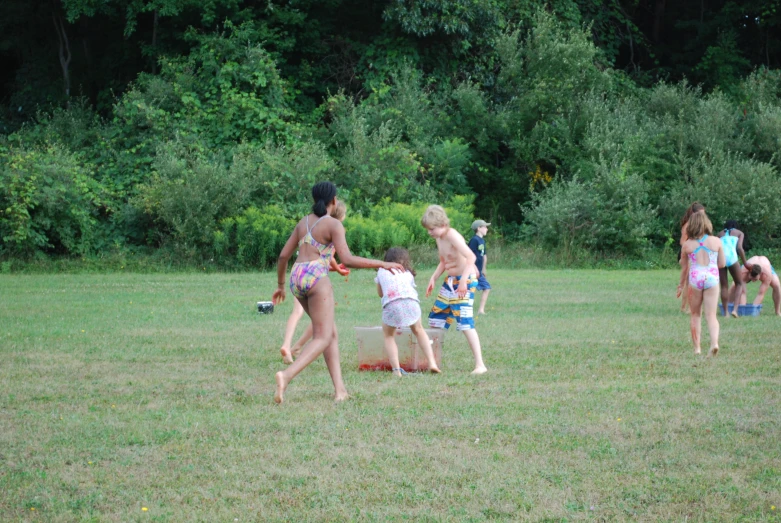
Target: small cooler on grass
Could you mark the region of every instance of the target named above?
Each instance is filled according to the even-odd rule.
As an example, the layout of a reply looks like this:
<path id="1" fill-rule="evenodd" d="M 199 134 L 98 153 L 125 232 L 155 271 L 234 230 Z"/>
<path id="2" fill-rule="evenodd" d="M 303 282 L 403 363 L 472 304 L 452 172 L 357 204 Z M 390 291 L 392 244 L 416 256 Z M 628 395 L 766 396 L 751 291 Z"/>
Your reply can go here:
<path id="1" fill-rule="evenodd" d="M 762 309 L 762 304 L 756 305 L 750 304 L 745 305 L 738 305 L 738 312 L 739 316 L 759 316 Z"/>
<path id="2" fill-rule="evenodd" d="M 355 327 L 358 348 L 359 370 L 391 370 L 391 366 L 384 348 L 384 339 L 382 327 Z M 418 345 L 416 336 L 407 328 L 396 330 L 395 338 L 398 349 L 400 367 L 409 372 L 428 370 L 428 362 L 422 350 Z M 432 342 L 432 348 L 437 365 L 441 367 L 442 350 L 445 331 L 441 329 L 425 329 L 426 333 Z"/>

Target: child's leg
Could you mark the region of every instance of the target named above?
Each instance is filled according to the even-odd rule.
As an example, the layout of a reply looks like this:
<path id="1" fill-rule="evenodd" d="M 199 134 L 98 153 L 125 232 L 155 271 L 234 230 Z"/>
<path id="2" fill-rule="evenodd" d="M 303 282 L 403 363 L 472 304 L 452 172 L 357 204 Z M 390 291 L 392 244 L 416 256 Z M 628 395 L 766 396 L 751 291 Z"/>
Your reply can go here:
<path id="1" fill-rule="evenodd" d="M 337 402 L 345 400 L 349 398 L 347 391 L 342 378 L 340 362 L 340 356 L 338 348 L 338 333 L 334 324 L 333 335 L 331 342 L 326 348 L 324 352 L 324 358 L 334 386 L 335 393 L 334 398 Z"/>
<path id="2" fill-rule="evenodd" d="M 482 293 L 478 314 L 485 314 L 485 306 L 488 296 L 489 292 L 490 294 L 490 289 L 487 289 L 482 291 Z"/>
<path id="3" fill-rule="evenodd" d="M 293 361 L 291 354 L 290 348 L 297 324 L 304 314 L 304 309 L 298 299 L 293 299 L 293 309 L 288 319 L 281 349 L 280 350 L 284 363 L 291 364 Z"/>
<path id="4" fill-rule="evenodd" d="M 431 341 L 428 336 L 419 319 L 416 323 L 410 326 L 411 330 L 416 337 L 417 341 L 428 361 L 428 367 L 430 372 L 437 373 L 441 372 L 437 365 L 431 345 Z"/>
<path id="5" fill-rule="evenodd" d="M 327 277 L 324 277 L 311 289 L 308 296 L 302 300 L 302 306 L 312 320 L 313 328 L 313 340 L 305 346 L 300 356 L 285 370 L 276 373 L 276 390 L 274 398 L 275 402 L 280 403 L 284 402 L 284 393 L 291 380 L 323 353 L 333 341 L 335 327 L 334 322 L 334 299 L 331 284 Z M 344 391 L 344 383 L 334 383 L 337 396 Z"/>
<path id="6" fill-rule="evenodd" d="M 729 267 L 729 271 L 732 277 L 733 283 L 729 290 L 729 302 L 734 304 L 733 305 L 732 317 L 738 318 L 738 305 L 735 301 L 735 293 L 743 293 L 745 289 L 745 283 L 742 281 L 740 273 L 740 265 L 736 263 Z"/>
<path id="7" fill-rule="evenodd" d="M 710 338 L 710 355 L 716 355 L 719 349 L 719 335 L 720 327 L 717 315 L 719 290 L 715 287 L 712 287 L 703 291 L 703 307 L 708 327 Z"/>
<path id="8" fill-rule="evenodd" d="M 480 343 L 478 335 L 475 329 L 469 329 L 463 331 L 473 353 L 475 360 L 475 368 L 471 374 L 482 374 L 488 371 L 483 362 Z"/>
<path id="9" fill-rule="evenodd" d="M 293 346 L 291 352 L 293 357 L 298 357 L 303 347 L 312 337 L 312 332 L 313 330 L 311 321 L 301 336 Z"/>
<path id="10" fill-rule="evenodd" d="M 396 328 L 383 323 L 382 327 L 384 338 L 384 347 L 390 363 L 394 375 L 401 376 L 399 359 L 398 354 L 398 347 L 395 340 L 395 336 Z"/>
<path id="11" fill-rule="evenodd" d="M 701 354 L 701 345 L 700 341 L 701 337 L 701 309 L 703 297 L 703 291 L 702 291 L 689 287 L 690 323 L 691 336 L 695 354 Z"/>
<path id="12" fill-rule="evenodd" d="M 728 270 L 725 266 L 725 268 L 719 268 L 719 281 L 720 291 L 723 313 L 724 317 L 727 318 L 729 314 L 728 305 L 729 298 L 728 275 Z"/>

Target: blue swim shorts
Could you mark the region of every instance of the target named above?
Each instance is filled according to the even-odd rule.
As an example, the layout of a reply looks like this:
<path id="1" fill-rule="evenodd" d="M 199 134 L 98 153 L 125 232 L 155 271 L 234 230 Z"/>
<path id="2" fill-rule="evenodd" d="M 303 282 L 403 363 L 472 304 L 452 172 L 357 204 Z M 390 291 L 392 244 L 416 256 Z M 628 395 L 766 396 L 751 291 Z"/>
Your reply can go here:
<path id="1" fill-rule="evenodd" d="M 460 277 L 447 277 L 437 296 L 429 316 L 429 326 L 433 328 L 447 329 L 455 323 L 458 331 L 475 329 L 473 310 L 474 300 L 474 293 L 478 284 L 478 279 L 473 275 L 469 275 L 467 281 L 468 292 L 464 298 L 458 297 L 456 291 L 460 282 Z"/>
<path id="2" fill-rule="evenodd" d="M 490 284 L 483 274 L 481 274 L 478 279 L 477 284 L 476 290 L 479 291 L 491 290 L 491 288 L 492 288 Z"/>

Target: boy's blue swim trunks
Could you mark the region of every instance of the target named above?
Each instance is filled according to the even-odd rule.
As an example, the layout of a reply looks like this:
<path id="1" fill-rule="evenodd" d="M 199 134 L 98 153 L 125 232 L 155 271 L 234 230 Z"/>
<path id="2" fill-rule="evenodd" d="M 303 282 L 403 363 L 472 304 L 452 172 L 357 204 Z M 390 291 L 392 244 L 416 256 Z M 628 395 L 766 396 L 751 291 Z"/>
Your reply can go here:
<path id="1" fill-rule="evenodd" d="M 491 290 L 491 288 L 492 288 L 490 284 L 483 274 L 481 274 L 478 279 L 476 290 L 479 291 Z"/>
<path id="2" fill-rule="evenodd" d="M 468 292 L 464 298 L 459 298 L 456 292 L 461 277 L 447 277 L 438 294 L 429 316 L 429 326 L 433 328 L 442 328 L 447 329 L 455 323 L 458 331 L 475 329 L 473 312 L 474 298 L 474 293 L 478 285 L 478 280 L 473 274 L 468 276 L 467 283 Z"/>

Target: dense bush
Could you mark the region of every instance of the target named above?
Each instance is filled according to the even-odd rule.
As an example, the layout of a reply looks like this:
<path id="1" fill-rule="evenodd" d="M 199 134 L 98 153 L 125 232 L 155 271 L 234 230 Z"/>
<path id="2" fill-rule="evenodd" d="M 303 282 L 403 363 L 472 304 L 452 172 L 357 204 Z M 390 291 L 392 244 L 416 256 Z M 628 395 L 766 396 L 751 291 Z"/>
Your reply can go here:
<path id="1" fill-rule="evenodd" d="M 1 249 L 11 254 L 28 255 L 39 253 L 62 253 L 85 254 L 96 246 L 98 231 L 97 225 L 99 214 L 104 211 L 101 186 L 76 155 L 56 144 L 46 144 L 29 148 L 4 145 L 0 141 L 0 227 Z"/>
<path id="2" fill-rule="evenodd" d="M 247 267 L 269 267 L 275 264 L 281 250 L 297 222 L 284 217 L 278 207 L 270 206 L 261 211 L 254 207 L 250 207 L 237 216 L 223 219 L 219 225 L 219 229 L 213 232 L 213 248 L 218 259 L 224 263 L 229 263 L 233 260 L 237 261 L 239 265 Z"/>
<path id="3" fill-rule="evenodd" d="M 282 208 L 275 206 L 268 206 L 261 209 L 252 206 L 235 216 L 222 219 L 212 234 L 212 248 L 218 261 L 229 265 L 235 262 L 244 267 L 269 267 L 276 263 L 279 253 L 292 232 L 297 220 L 286 218 Z M 344 222 L 347 244 L 355 255 L 381 257 L 388 248 L 395 246 L 407 247 L 432 241 L 420 222 L 427 204 L 410 204 L 392 203 L 386 201 L 370 209 L 366 216 L 354 213 L 349 207 L 347 217 Z M 445 207 L 453 227 L 466 234 L 472 223 L 472 199 L 468 197 L 455 197 Z"/>
<path id="4" fill-rule="evenodd" d="M 716 149 L 704 153 L 687 167 L 686 182 L 681 181 L 661 203 L 670 216 L 681 216 L 685 209 L 684 202 L 697 201 L 703 202 L 706 207 L 706 211 L 717 229 L 723 226 L 725 221 L 731 219 L 737 220 L 744 231 L 750 234 L 753 245 L 773 245 L 776 240 L 773 236 L 781 230 L 781 175 L 776 167 L 767 163 L 745 158 Z"/>
<path id="5" fill-rule="evenodd" d="M 225 265 L 268 266 L 291 224 L 310 210 L 310 186 L 324 178 L 335 182 L 348 205 L 347 238 L 357 253 L 377 255 L 394 244 L 415 245 L 431 241 L 418 221 L 428 203 L 447 203 L 453 226 L 466 236 L 475 214 L 509 237 L 553 247 L 635 256 L 649 246 L 661 247 L 678 235 L 677 220 L 691 200 L 703 201 L 715 222 L 737 218 L 761 249 L 779 246 L 781 185 L 781 72 L 762 68 L 723 89 L 667 81 L 643 87 L 609 64 L 571 8 L 557 15 L 545 10 L 477 33 L 467 0 L 453 13 L 437 1 L 410 19 L 410 2 L 395 2 L 385 19 L 404 34 L 424 35 L 447 45 L 477 45 L 485 55 L 439 66 L 404 37 L 345 47 L 332 61 L 347 64 L 334 75 L 347 80 L 304 113 L 293 86 L 305 84 L 279 71 L 321 71 L 329 66 L 281 61 L 280 47 L 296 45 L 291 37 L 269 32 L 267 23 L 225 24 L 218 33 L 186 31 L 189 50 L 166 57 L 116 98 L 109 114 L 100 117 L 85 104 L 73 99 L 68 108 L 41 112 L 36 119 L 0 141 L 0 249 L 7 255 L 42 253 L 84 255 L 112 246 L 133 248 L 143 243 L 197 259 L 215 255 Z M 702 74 L 712 79 L 726 57 L 713 50 L 702 63 Z M 288 18 L 289 24 L 305 23 L 291 10 L 268 14 Z M 480 16 L 497 17 L 501 10 L 493 4 Z"/>
<path id="6" fill-rule="evenodd" d="M 197 252 L 211 244 L 218 221 L 239 211 L 247 201 L 252 190 L 250 180 L 230 168 L 224 159 L 177 142 L 170 142 L 161 146 L 153 163 L 154 171 L 149 181 L 139 187 L 138 196 L 131 201 L 135 206 L 154 219 L 160 229 L 160 242 L 170 237 L 175 246 Z"/>
<path id="7" fill-rule="evenodd" d="M 570 251 L 581 248 L 604 252 L 618 252 L 628 254 L 636 254 L 648 244 L 648 236 L 654 230 L 656 212 L 647 202 L 647 184 L 640 175 L 627 173 L 623 165 L 611 165 L 601 164 L 593 180 L 585 181 L 575 178 L 567 181 L 557 180 L 546 191 L 534 195 L 532 204 L 526 215 L 529 228 L 533 237 L 549 246 Z"/>

